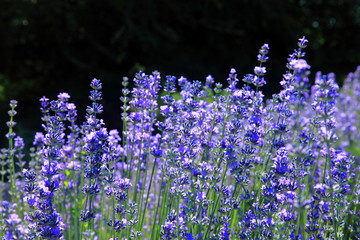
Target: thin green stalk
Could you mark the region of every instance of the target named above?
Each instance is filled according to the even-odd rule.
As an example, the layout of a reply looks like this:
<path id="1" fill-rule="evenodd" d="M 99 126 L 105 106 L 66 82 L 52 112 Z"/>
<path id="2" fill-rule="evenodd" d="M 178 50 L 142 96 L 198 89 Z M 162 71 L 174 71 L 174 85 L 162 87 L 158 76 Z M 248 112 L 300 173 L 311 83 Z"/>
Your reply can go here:
<path id="1" fill-rule="evenodd" d="M 141 171 L 141 161 L 142 145 L 143 143 L 142 138 L 144 129 L 143 128 L 143 118 L 142 116 L 141 123 L 141 133 L 140 135 L 141 137 L 139 151 L 139 155 L 137 168 L 136 177 L 134 185 L 133 200 L 133 202 L 136 202 L 137 198 L 137 185 L 140 179 Z"/>
<path id="2" fill-rule="evenodd" d="M 144 185 L 141 187 L 140 204 L 140 213 L 139 217 L 140 221 L 142 219 L 141 214 L 145 215 L 146 207 L 145 205 L 143 210 L 143 199 L 146 183 L 147 179 L 147 175 L 148 167 L 146 167 L 145 170 L 144 176 L 144 180 L 142 184 L 140 185 Z M 146 159 L 146 164 L 150 163 L 149 162 L 149 160 L 150 152 L 149 154 L 150 146 L 150 138 L 149 136 L 147 143 L 147 150 L 146 152 L 148 153 Z M 140 227 L 139 230 L 143 229 L 142 228 L 142 223 L 140 223 Z M 152 180 L 152 176 L 151 175 L 150 184 L 151 185 Z M 155 166 L 156 160 L 156 158 L 154 164 Z M 153 176 L 153 171 L 152 174 Z M 154 166 L 153 167 L 154 170 Z M 148 196 L 147 197 L 148 199 Z"/>
<path id="3" fill-rule="evenodd" d="M 237 219 L 237 211 L 239 210 L 235 209 L 232 213 L 232 217 L 231 218 L 232 220 L 230 226 L 231 232 L 233 232 L 235 223 L 236 223 Z M 234 199 L 237 200 L 237 193 L 236 195 L 238 185 L 240 184 L 236 183 L 235 186 L 234 193 L 233 191 L 232 198 L 236 198 Z"/>
<path id="4" fill-rule="evenodd" d="M 180 233 L 179 224 L 179 220 L 180 204 L 180 194 L 178 194 L 177 199 L 177 236 L 179 240 L 180 238 Z"/>
<path id="5" fill-rule="evenodd" d="M 219 201 L 221 197 L 221 193 L 219 193 L 216 199 L 216 201 L 214 206 L 211 211 L 211 214 L 209 220 L 209 225 L 206 229 L 204 236 L 205 238 L 203 239 L 207 239 L 207 234 L 208 236 L 209 231 L 211 228 L 213 218 Z M 222 175 L 222 179 L 220 187 L 220 192 L 224 184 L 224 183 L 228 167 L 228 165 L 227 164 Z"/>
<path id="6" fill-rule="evenodd" d="M 89 199 L 88 195 L 86 195 L 85 204 L 85 214 L 87 211 L 88 199 Z M 82 222 L 81 225 L 81 233 L 79 234 L 83 235 L 84 230 L 84 226 L 86 222 Z"/>
<path id="7" fill-rule="evenodd" d="M 303 232 L 305 228 L 305 224 L 304 219 L 305 221 L 304 214 L 305 213 L 303 209 L 300 209 L 300 214 L 299 212 L 298 220 L 296 226 L 297 229 L 296 230 L 297 235 L 301 234 L 302 236 L 303 234 Z M 301 233 L 300 231 L 301 228 Z"/>
<path id="8" fill-rule="evenodd" d="M 115 216 L 115 201 L 114 197 L 115 198 L 113 194 L 112 199 L 112 212 L 113 214 L 112 215 L 114 223 L 116 221 Z M 115 238 L 115 232 L 113 227 L 112 229 L 112 236 L 114 240 Z"/>
<path id="9" fill-rule="evenodd" d="M 101 210 L 101 215 L 100 226 L 99 228 L 102 234 L 101 228 L 102 229 L 104 218 L 104 207 L 102 207 Z M 102 191 L 101 195 L 102 199 L 102 206 L 105 206 L 105 192 L 103 188 Z M 100 237 L 100 239 L 102 235 L 101 233 Z"/>
<path id="10" fill-rule="evenodd" d="M 9 158 L 11 173 L 10 172 L 11 186 L 11 196 L 12 200 L 14 203 L 18 203 L 17 195 L 15 191 L 16 187 L 15 170 L 15 160 L 13 154 L 13 139 L 11 138 L 9 138 Z M 12 129 L 10 126 L 9 130 L 9 134 L 12 134 Z M 12 116 L 10 121 L 12 122 Z"/>
<path id="11" fill-rule="evenodd" d="M 162 185 L 164 175 L 163 171 L 162 174 L 160 182 L 158 198 L 157 204 L 154 217 L 153 222 L 154 220 L 151 233 L 151 239 L 153 239 L 153 235 L 155 232 L 156 221 L 159 208 L 160 204 Z M 160 218 L 159 216 L 159 220 L 160 222 Z"/>
<path id="12" fill-rule="evenodd" d="M 166 202 L 168 202 L 168 187 L 170 186 L 170 182 L 169 179 L 165 188 L 164 187 L 164 192 L 163 197 L 161 203 L 161 207 L 159 219 L 158 230 L 160 230 L 161 223 L 165 220 L 166 216 L 167 215 L 169 206 L 171 207 L 171 203 L 172 199 L 171 197 L 170 201 L 168 205 L 168 208 L 166 208 Z M 156 234 L 155 239 L 158 239 L 158 233 L 161 231 L 156 231 Z"/>
<path id="13" fill-rule="evenodd" d="M 152 171 L 151 174 L 150 181 L 147 192 L 147 195 L 144 208 L 143 213 L 141 219 L 140 225 L 140 229 L 142 229 L 145 215 L 146 215 L 146 211 L 149 198 L 151 186 L 152 186 L 153 176 L 155 170 L 156 164 L 156 160 L 155 158 L 153 165 Z"/>
<path id="14" fill-rule="evenodd" d="M 329 142 L 326 138 L 325 142 L 326 140 L 327 152 L 325 162 L 325 166 L 324 168 L 322 181 L 324 182 L 325 181 L 326 173 L 328 162 L 330 162 L 329 153 L 330 155 L 329 148 L 330 150 Z M 330 166 L 330 163 L 329 164 Z"/>

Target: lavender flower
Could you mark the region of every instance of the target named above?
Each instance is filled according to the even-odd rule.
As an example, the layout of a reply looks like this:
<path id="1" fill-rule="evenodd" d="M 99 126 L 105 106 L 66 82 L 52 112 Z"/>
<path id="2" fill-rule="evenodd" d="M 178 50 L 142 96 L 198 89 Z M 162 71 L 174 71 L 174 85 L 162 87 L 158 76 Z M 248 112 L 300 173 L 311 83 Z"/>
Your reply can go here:
<path id="1" fill-rule="evenodd" d="M 30 161 L 27 167 L 24 140 L 15 134 L 16 101 L 11 101 L 7 136 L 10 145 L 0 151 L 2 182 L 9 176 L 10 185 L 3 183 L 1 197 L 14 202 L 2 201 L 0 208 L 0 237 L 8 239 L 188 239 L 356 239 L 360 237 L 360 198 L 359 137 L 360 67 L 348 76 L 341 90 L 336 83 L 334 74 L 316 74 L 315 85 L 310 87 L 310 66 L 304 58 L 308 39 L 302 37 L 293 53 L 289 55 L 286 72 L 281 80 L 282 90 L 267 101 L 259 87 L 264 86 L 267 69 L 263 64 L 268 61 L 269 45 L 264 43 L 257 56 L 259 63 L 251 74 L 245 74 L 241 87 L 235 67 L 230 69 L 227 86 L 217 83 L 211 75 L 206 76 L 205 82 L 188 80 L 184 77 L 166 76 L 161 87 L 161 74 L 155 70 L 151 75 L 139 71 L 131 84 L 126 76 L 122 82 L 122 129 L 107 130 L 103 119 L 99 117 L 104 109 L 102 105 L 102 83 L 97 78 L 91 81 L 90 104 L 86 109 L 85 123 L 78 127 L 78 112 L 68 93 L 62 92 L 52 101 L 45 97 L 40 99 L 44 133 L 37 131 L 30 152 Z M 23 169 L 21 176 L 18 167 Z"/>

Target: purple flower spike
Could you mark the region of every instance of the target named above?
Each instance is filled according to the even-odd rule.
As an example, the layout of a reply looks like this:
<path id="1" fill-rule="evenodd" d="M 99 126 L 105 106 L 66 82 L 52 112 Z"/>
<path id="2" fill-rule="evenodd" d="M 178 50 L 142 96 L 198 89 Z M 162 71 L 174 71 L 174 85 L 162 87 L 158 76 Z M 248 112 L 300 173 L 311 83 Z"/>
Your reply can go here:
<path id="1" fill-rule="evenodd" d="M 304 38 L 306 37 L 304 36 L 301 38 L 299 38 L 298 46 L 301 48 L 306 48 L 308 40 Z"/>
<path id="2" fill-rule="evenodd" d="M 99 79 L 94 78 L 91 83 L 90 85 L 94 90 L 98 90 L 102 89 L 102 85 Z"/>
<path id="3" fill-rule="evenodd" d="M 49 99 L 44 96 L 39 100 L 41 103 L 42 108 L 44 108 L 44 109 L 48 106 L 49 102 L 48 104 Z"/>
<path id="4" fill-rule="evenodd" d="M 58 97 L 59 100 L 64 102 L 69 101 L 67 100 L 71 97 L 70 96 L 68 93 L 64 92 L 63 93 L 59 93 L 57 97 Z"/>

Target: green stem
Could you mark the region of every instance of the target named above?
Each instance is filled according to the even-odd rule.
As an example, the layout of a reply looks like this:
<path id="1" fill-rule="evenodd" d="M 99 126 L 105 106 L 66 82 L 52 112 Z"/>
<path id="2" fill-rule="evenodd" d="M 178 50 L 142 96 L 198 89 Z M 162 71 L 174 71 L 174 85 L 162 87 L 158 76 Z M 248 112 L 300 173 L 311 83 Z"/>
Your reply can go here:
<path id="1" fill-rule="evenodd" d="M 161 194 L 163 178 L 164 174 L 162 170 L 162 175 L 161 177 L 159 189 L 158 200 L 156 208 L 155 213 L 153 220 L 154 221 L 153 224 L 151 234 L 151 239 L 153 239 L 153 235 L 155 232 L 156 221 L 159 208 L 160 204 Z M 160 222 L 160 217 L 159 220 Z"/>
<path id="2" fill-rule="evenodd" d="M 141 161 L 142 145 L 143 143 L 142 138 L 144 129 L 143 128 L 143 118 L 142 116 L 141 123 L 141 137 L 140 142 L 139 153 L 137 169 L 136 177 L 134 185 L 133 200 L 133 202 L 136 202 L 137 198 L 137 185 L 140 179 L 141 171 Z M 132 151 L 133 153 L 133 148 Z"/>
<path id="3" fill-rule="evenodd" d="M 164 192 L 163 197 L 161 203 L 161 207 L 159 219 L 158 230 L 160 230 L 161 223 L 165 220 L 166 216 L 167 215 L 169 206 L 171 207 L 171 205 L 172 197 L 171 199 L 169 205 L 168 203 L 168 208 L 166 208 L 166 202 L 168 202 L 168 188 L 170 185 L 170 180 L 168 180 L 167 184 L 164 189 Z M 158 233 L 161 231 L 156 231 L 156 235 L 155 239 L 158 239 Z"/>
<path id="4" fill-rule="evenodd" d="M 177 236 L 179 240 L 180 238 L 180 233 L 179 224 L 179 220 L 180 204 L 180 195 L 178 192 L 177 201 Z"/>
<path id="5" fill-rule="evenodd" d="M 330 152 L 329 153 L 330 145 L 329 147 L 329 142 L 326 138 L 325 142 L 326 140 L 327 152 L 325 162 L 325 166 L 324 168 L 322 181 L 324 182 L 325 180 L 327 167 L 328 163 L 330 160 L 329 156 Z M 329 164 L 330 166 L 330 163 Z"/>
<path id="6" fill-rule="evenodd" d="M 142 219 L 141 215 L 145 216 L 146 207 L 145 205 L 143 209 L 143 203 L 144 197 L 143 199 L 146 184 L 147 180 L 147 176 L 148 168 L 147 166 L 145 169 L 144 178 L 144 180 L 142 184 L 141 191 L 140 208 L 140 212 L 139 219 L 141 220 L 140 225 L 139 231 L 140 230 L 142 229 Z M 149 136 L 147 143 L 147 150 L 146 152 L 148 153 L 146 159 L 146 164 L 150 163 L 149 162 L 149 158 L 150 154 L 149 149 L 150 151 L 150 138 Z M 150 188 L 151 186 L 152 178 L 153 176 L 153 170 L 152 172 L 150 180 Z M 156 161 L 156 159 L 155 159 L 153 167 L 153 169 L 154 170 L 155 165 Z M 148 195 L 150 189 L 148 187 Z M 146 202 L 148 200 L 148 196 L 147 194 L 147 198 Z"/>
<path id="7" fill-rule="evenodd" d="M 215 214 L 216 209 L 219 201 L 221 197 L 221 192 L 217 195 L 216 200 L 214 207 L 212 208 L 210 218 L 209 225 L 206 229 L 204 236 L 204 239 L 207 239 L 207 236 L 211 228 L 213 218 Z M 220 187 L 220 191 L 222 190 L 222 188 L 224 185 L 224 183 L 227 171 L 228 166 L 227 164 L 222 175 L 222 179 Z"/>
<path id="8" fill-rule="evenodd" d="M 141 219 L 140 225 L 140 229 L 142 229 L 145 215 L 146 213 L 147 206 L 149 198 L 151 186 L 152 186 L 153 175 L 155 170 L 156 164 L 156 160 L 155 158 L 153 165 L 153 166 L 151 174 L 150 181 L 147 192 L 147 195 L 144 208 Z"/>

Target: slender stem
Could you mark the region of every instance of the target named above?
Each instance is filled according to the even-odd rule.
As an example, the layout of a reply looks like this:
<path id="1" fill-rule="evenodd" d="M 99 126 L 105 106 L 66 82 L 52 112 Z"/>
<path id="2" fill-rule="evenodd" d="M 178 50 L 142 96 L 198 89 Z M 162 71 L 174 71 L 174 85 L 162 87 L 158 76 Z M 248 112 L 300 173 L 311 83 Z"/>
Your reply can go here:
<path id="1" fill-rule="evenodd" d="M 142 219 L 141 214 L 145 215 L 146 207 L 145 205 L 143 209 L 143 207 L 144 193 L 147 179 L 147 175 L 149 159 L 150 153 L 149 154 L 150 144 L 150 138 L 149 136 L 147 143 L 147 147 L 146 166 L 144 176 L 144 180 L 142 184 L 141 190 L 140 208 L 140 214 L 139 218 L 140 220 Z M 149 185 L 151 186 L 152 178 L 152 176 L 151 176 Z M 140 223 L 140 228 L 138 229 L 142 229 L 142 220 Z M 156 162 L 156 158 L 153 166 L 153 170 Z M 149 192 L 150 188 L 149 190 L 148 188 L 148 194 Z M 153 171 L 152 173 L 153 176 Z M 148 200 L 148 195 L 147 198 Z"/>
<path id="2" fill-rule="evenodd" d="M 10 166 L 11 171 L 10 175 L 11 185 L 11 195 L 12 200 L 14 203 L 18 203 L 17 199 L 17 195 L 15 191 L 16 187 L 15 170 L 15 164 L 14 153 L 13 138 L 10 136 L 13 134 L 13 130 L 11 126 L 9 128 L 9 149 L 8 153 Z M 13 122 L 13 116 L 10 117 L 10 122 Z"/>
<path id="3" fill-rule="evenodd" d="M 180 204 L 180 195 L 178 192 L 177 201 L 177 219 L 176 217 L 177 221 L 177 236 L 179 240 L 180 238 L 180 233 L 179 224 L 179 220 Z"/>
<path id="4" fill-rule="evenodd" d="M 133 200 L 133 202 L 136 202 L 137 198 L 137 185 L 140 179 L 141 171 L 141 161 L 142 147 L 143 143 L 142 138 L 144 129 L 143 126 L 143 117 L 142 115 L 141 124 L 141 137 L 140 142 L 139 153 L 137 169 L 136 177 L 134 185 Z"/>
<path id="5" fill-rule="evenodd" d="M 159 190 L 158 199 L 156 208 L 154 217 L 153 222 L 153 224 L 151 234 L 151 239 L 153 239 L 153 235 L 155 232 L 156 221 L 159 208 L 160 204 L 161 194 L 162 190 L 162 186 L 164 174 L 164 173 L 162 170 L 161 181 L 160 179 Z M 159 220 L 160 222 L 160 217 Z"/>
<path id="6" fill-rule="evenodd" d="M 150 181 L 147 192 L 147 195 L 144 208 L 143 211 L 140 224 L 140 229 L 142 229 L 145 215 L 146 213 L 147 206 L 149 198 L 151 186 L 152 186 L 153 175 L 155 170 L 156 164 L 156 160 L 155 158 L 153 165 L 152 171 L 151 174 Z"/>
<path id="7" fill-rule="evenodd" d="M 221 197 L 221 193 L 219 193 L 216 199 L 215 205 L 213 206 L 210 217 L 209 225 L 206 229 L 204 236 L 204 239 L 207 239 L 207 236 L 212 225 L 212 220 L 214 216 L 218 203 Z M 221 191 L 223 186 L 224 186 L 224 183 L 228 167 L 228 165 L 227 164 L 222 175 L 222 179 L 220 187 L 220 191 Z"/>

